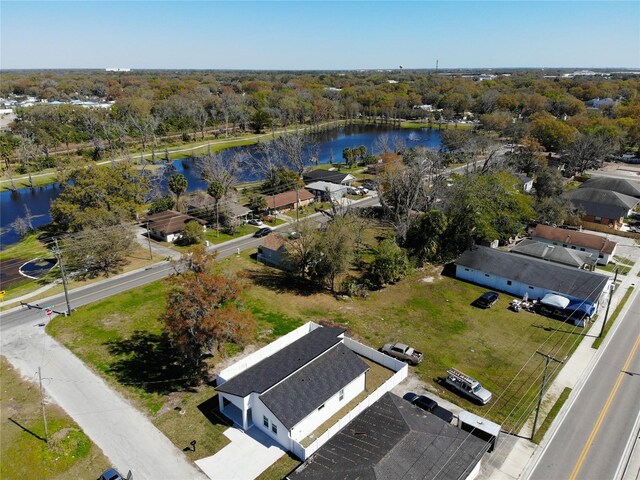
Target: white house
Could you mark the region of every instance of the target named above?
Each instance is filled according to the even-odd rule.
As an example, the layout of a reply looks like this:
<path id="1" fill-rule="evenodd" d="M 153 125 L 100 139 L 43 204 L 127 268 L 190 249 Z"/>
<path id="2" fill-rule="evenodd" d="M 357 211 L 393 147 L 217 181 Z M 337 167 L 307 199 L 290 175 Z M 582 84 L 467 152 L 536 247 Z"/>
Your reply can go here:
<path id="1" fill-rule="evenodd" d="M 346 186 L 322 181 L 317 181 L 308 184 L 305 188 L 314 195 L 318 201 L 338 201 L 346 195 L 348 191 Z"/>
<path id="2" fill-rule="evenodd" d="M 611 262 L 616 251 L 617 243 L 609 240 L 602 236 L 579 231 L 575 231 L 541 224 L 538 224 L 531 234 L 532 239 L 537 241 L 592 254 L 597 258 L 597 264 L 606 265 Z"/>
<path id="3" fill-rule="evenodd" d="M 556 264 L 540 259 L 498 250 L 482 246 L 475 246 L 463 253 L 456 261 L 456 278 L 482 285 L 492 289 L 509 293 L 517 297 L 526 296 L 530 299 L 541 299 L 543 304 L 546 295 L 559 296 L 567 301 L 562 308 L 566 315 L 573 315 L 574 321 L 581 321 L 584 316 L 592 317 L 596 311 L 602 294 L 610 290 L 611 280 L 608 276 L 588 271 Z"/>
<path id="4" fill-rule="evenodd" d="M 376 361 L 391 365 L 393 370 L 401 374 L 393 377 L 398 380 L 384 385 L 389 389 L 406 376 L 406 365 L 344 336 L 344 329 L 325 327 L 309 322 L 219 373 L 217 377 L 220 410 L 244 430 L 256 427 L 270 436 L 284 448 L 296 453 L 301 451 L 300 442 L 365 390 L 365 377 L 370 366 L 358 355 L 379 356 Z M 298 454 L 303 460 L 307 454 Z"/>

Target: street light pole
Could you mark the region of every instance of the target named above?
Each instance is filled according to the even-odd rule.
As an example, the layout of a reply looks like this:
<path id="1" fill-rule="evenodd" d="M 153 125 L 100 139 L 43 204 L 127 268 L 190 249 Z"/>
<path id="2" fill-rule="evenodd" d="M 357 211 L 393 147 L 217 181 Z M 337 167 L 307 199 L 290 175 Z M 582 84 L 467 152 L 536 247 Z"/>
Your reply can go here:
<path id="1" fill-rule="evenodd" d="M 542 355 L 545 359 L 545 364 L 542 382 L 540 393 L 536 409 L 532 431 L 531 436 L 531 440 L 533 440 L 537 424 L 540 409 L 545 386 L 547 378 L 547 368 L 550 360 L 554 361 L 558 363 L 563 364 L 564 362 L 553 357 L 547 354 L 545 354 L 537 350 L 536 353 Z"/>

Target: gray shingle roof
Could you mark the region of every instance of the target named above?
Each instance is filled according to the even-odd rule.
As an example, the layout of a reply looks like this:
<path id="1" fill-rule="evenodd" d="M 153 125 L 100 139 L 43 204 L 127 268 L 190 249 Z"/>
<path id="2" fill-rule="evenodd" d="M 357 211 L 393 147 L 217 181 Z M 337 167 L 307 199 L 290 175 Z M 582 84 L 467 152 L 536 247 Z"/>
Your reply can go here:
<path id="1" fill-rule="evenodd" d="M 287 429 L 291 429 L 303 419 L 319 407 L 327 400 L 336 394 L 343 388 L 369 369 L 367 364 L 343 344 L 339 344 L 259 397 L 267 407 L 282 423 Z"/>
<path id="2" fill-rule="evenodd" d="M 260 362 L 228 380 L 217 388 L 218 391 L 241 397 L 245 397 L 252 392 L 263 393 L 271 387 L 307 364 L 321 354 L 341 341 L 338 336 L 343 333 L 343 329 L 324 327 L 319 327 Z"/>
<path id="3" fill-rule="evenodd" d="M 456 480 L 466 477 L 480 460 L 487 447 L 487 443 L 445 422 L 439 418 L 416 407 L 392 394 L 388 393 L 358 416 L 315 453 L 309 460 L 288 477 L 292 480 L 340 479 L 378 480 L 413 480 L 436 477 L 440 480 Z"/>
<path id="4" fill-rule="evenodd" d="M 539 259 L 502 251 L 482 246 L 477 246 L 464 252 L 455 263 L 459 265 L 520 282 L 529 285 L 572 296 L 581 299 L 591 301 L 597 301 L 607 282 L 608 277 L 601 274 L 555 264 Z"/>
<path id="5" fill-rule="evenodd" d="M 595 177 L 584 182 L 580 188 L 592 188 L 604 190 L 608 190 L 626 195 L 637 197 L 640 197 L 640 182 L 617 178 L 601 177 Z"/>
<path id="6" fill-rule="evenodd" d="M 521 254 L 543 259 L 549 261 L 574 267 L 581 268 L 586 264 L 591 265 L 595 265 L 597 259 L 593 254 L 559 246 L 555 246 L 550 244 L 529 239 L 525 239 L 516 245 L 511 251 L 515 253 Z"/>
<path id="7" fill-rule="evenodd" d="M 303 174 L 303 178 L 306 183 L 310 182 L 319 181 L 324 181 L 339 184 L 350 176 L 352 177 L 350 174 L 320 169 L 316 169 Z"/>
<path id="8" fill-rule="evenodd" d="M 567 192 L 563 195 L 570 200 L 572 204 L 576 207 L 584 209 L 586 214 L 609 219 L 616 219 L 625 216 L 627 212 L 638 204 L 639 200 L 633 197 L 612 191 L 593 188 L 587 188 L 583 187 Z"/>

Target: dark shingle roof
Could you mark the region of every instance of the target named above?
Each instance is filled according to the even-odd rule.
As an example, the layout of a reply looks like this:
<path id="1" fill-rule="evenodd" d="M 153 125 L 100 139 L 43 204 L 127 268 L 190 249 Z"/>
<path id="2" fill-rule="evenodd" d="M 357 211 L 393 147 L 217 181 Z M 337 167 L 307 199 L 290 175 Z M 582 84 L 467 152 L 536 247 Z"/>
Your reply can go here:
<path id="1" fill-rule="evenodd" d="M 592 188 L 604 190 L 608 190 L 619 193 L 640 198 L 640 182 L 617 178 L 601 177 L 595 177 L 588 180 L 582 184 L 581 188 Z"/>
<path id="2" fill-rule="evenodd" d="M 634 208 L 638 204 L 639 200 L 631 196 L 612 191 L 593 188 L 583 188 L 585 187 L 567 192 L 563 195 L 570 200 L 572 204 L 576 207 L 584 209 L 586 214 L 609 219 L 616 219 L 625 216 L 629 210 Z"/>
<path id="3" fill-rule="evenodd" d="M 608 277 L 604 275 L 574 268 L 554 264 L 543 260 L 502 251 L 482 246 L 477 246 L 464 252 L 455 263 L 459 265 L 520 282 L 529 285 L 572 296 L 581 299 L 591 301 L 597 301 L 607 282 Z"/>
<path id="4" fill-rule="evenodd" d="M 487 443 L 445 422 L 439 418 L 416 407 L 392 394 L 388 393 L 359 415 L 322 447 L 304 464 L 288 477 L 292 480 L 350 479 L 371 480 L 413 480 L 436 477 L 440 480 L 456 480 L 466 477 L 480 460 L 487 447 Z"/>
<path id="5" fill-rule="evenodd" d="M 306 183 L 317 181 L 323 181 L 340 184 L 351 174 L 319 169 L 316 170 L 310 171 L 303 174 L 303 178 Z"/>
<path id="6" fill-rule="evenodd" d="M 263 393 L 271 387 L 307 364 L 321 354 L 341 341 L 338 336 L 343 333 L 343 329 L 324 327 L 320 327 L 315 329 L 296 341 L 290 344 L 253 366 L 233 377 L 221 385 L 217 387 L 218 391 L 242 397 L 246 396 L 252 392 Z"/>
<path id="7" fill-rule="evenodd" d="M 267 407 L 282 423 L 288 429 L 292 428 L 339 391 L 369 369 L 367 364 L 343 344 L 339 344 L 310 363 L 259 397 Z"/>

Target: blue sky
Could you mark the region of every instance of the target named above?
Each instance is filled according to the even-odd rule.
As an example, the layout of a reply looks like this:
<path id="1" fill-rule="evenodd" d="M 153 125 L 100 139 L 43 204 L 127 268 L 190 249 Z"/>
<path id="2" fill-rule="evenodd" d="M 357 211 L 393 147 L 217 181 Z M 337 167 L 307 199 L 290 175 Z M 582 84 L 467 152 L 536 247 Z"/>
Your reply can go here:
<path id="1" fill-rule="evenodd" d="M 171 1 L 63 2 L 14 2 L 2 0 L 0 4 L 0 68 L 103 68 L 107 67 L 233 69 L 326 69 L 413 68 L 433 68 L 437 58 L 441 68 L 468 67 L 640 67 L 640 2 L 474 1 L 423 2 L 377 1 L 338 2 L 242 2 Z"/>

